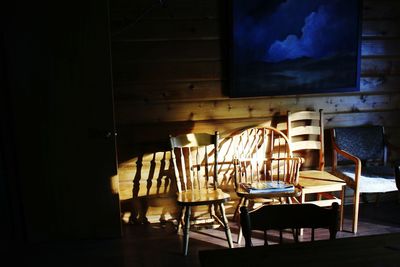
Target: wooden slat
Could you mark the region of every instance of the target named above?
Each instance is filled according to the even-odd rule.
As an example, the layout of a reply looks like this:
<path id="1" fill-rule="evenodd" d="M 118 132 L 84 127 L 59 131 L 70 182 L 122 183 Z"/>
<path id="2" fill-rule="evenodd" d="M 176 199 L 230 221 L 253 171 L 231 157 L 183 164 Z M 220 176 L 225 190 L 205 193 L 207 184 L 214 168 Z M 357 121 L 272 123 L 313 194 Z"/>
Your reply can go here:
<path id="1" fill-rule="evenodd" d="M 119 64 L 114 67 L 114 77 L 119 81 L 125 82 L 136 81 L 148 81 L 155 80 L 174 81 L 207 80 L 205 81 L 214 80 L 220 80 L 221 74 L 221 65 L 219 61 L 200 61 L 196 62 L 159 62 L 136 64 L 131 65 Z"/>
<path id="2" fill-rule="evenodd" d="M 171 81 L 148 83 L 144 82 L 130 83 L 129 81 L 121 82 L 116 81 L 115 93 L 118 100 L 130 100 L 136 102 L 144 102 L 177 101 L 191 101 L 218 100 L 229 99 L 226 85 L 227 84 L 219 80 L 190 80 L 186 81 Z M 383 93 L 398 92 L 400 89 L 400 76 L 378 76 L 374 77 L 362 77 L 360 80 L 360 93 L 366 92 L 370 93 L 372 92 Z M 203 74 L 198 74 L 204 77 L 211 75 L 210 73 L 205 73 Z M 193 72 L 202 71 L 198 69 Z"/>
<path id="3" fill-rule="evenodd" d="M 304 141 L 292 142 L 291 147 L 293 151 L 308 149 L 321 149 L 321 142 L 317 141 L 313 141 L 307 140 L 308 141 Z"/>
<path id="4" fill-rule="evenodd" d="M 118 135 L 119 155 L 118 159 L 124 161 L 128 156 L 137 153 L 131 150 L 146 151 L 153 150 L 152 146 L 158 142 L 166 144 L 159 146 L 155 149 L 168 149 L 168 136 L 171 132 L 175 134 L 193 132 L 212 132 L 215 130 L 221 131 L 221 136 L 225 136 L 232 132 L 238 131 L 247 127 L 262 126 L 269 126 L 271 123 L 271 118 L 265 118 L 259 118 L 219 120 L 211 120 L 201 121 L 194 123 L 189 121 L 185 122 L 150 123 L 134 125 L 117 125 Z M 385 125 L 388 127 L 398 127 L 397 119 L 400 115 L 400 110 L 383 112 L 379 111 L 371 112 L 329 113 L 325 113 L 325 128 L 366 125 L 371 124 Z M 145 142 L 139 145 L 138 142 Z M 126 154 L 125 151 L 131 151 Z"/>
<path id="5" fill-rule="evenodd" d="M 327 114 L 326 112 L 324 116 L 326 121 L 325 126 L 326 129 L 336 127 L 347 127 L 351 126 L 372 125 L 385 125 L 389 127 L 398 127 L 397 118 L 400 118 L 400 110 L 393 110 L 395 111 L 380 112 L 382 111 L 368 112 L 361 112 L 341 113 L 337 113 Z"/>
<path id="6" fill-rule="evenodd" d="M 318 112 L 312 111 L 307 111 L 293 112 L 293 110 L 290 116 L 292 122 L 300 120 L 319 120 L 320 118 L 320 116 Z"/>
<path id="7" fill-rule="evenodd" d="M 213 81 L 197 81 L 177 82 L 157 81 L 149 83 L 144 82 L 140 83 L 139 82 L 131 84 L 127 83 L 123 85 L 116 84 L 114 88 L 116 100 L 130 100 L 134 102 L 150 102 L 171 101 L 178 100 L 182 101 L 187 100 L 207 100 L 226 99 L 226 95 L 222 92 L 223 82 L 219 80 Z"/>
<path id="8" fill-rule="evenodd" d="M 297 126 L 299 127 L 295 127 L 291 128 L 290 133 L 291 136 L 306 135 L 319 135 L 320 133 L 320 127 L 318 126 Z"/>
<path id="9" fill-rule="evenodd" d="M 398 18 L 398 16 L 400 12 L 400 2 L 396 0 L 364 0 L 363 3 L 363 19 L 387 19 Z"/>
<path id="10" fill-rule="evenodd" d="M 322 108 L 327 112 L 373 111 L 376 110 L 394 110 L 400 108 L 400 94 L 369 95 L 365 95 L 319 96 L 303 96 L 302 98 L 292 97 L 253 98 L 247 99 L 233 99 L 217 101 L 190 102 L 174 103 L 139 104 L 132 106 L 130 102 L 119 102 L 116 109 L 116 115 L 117 121 L 121 124 L 148 122 L 175 121 L 193 121 L 215 119 L 248 118 L 265 117 L 269 117 L 278 112 L 285 114 L 289 106 L 293 110 L 305 110 L 310 109 L 317 110 Z M 139 112 L 141 116 L 136 116 Z"/>
<path id="11" fill-rule="evenodd" d="M 135 67 L 135 65 L 141 65 L 146 62 L 150 63 L 167 63 L 175 61 L 184 61 L 186 62 L 202 60 L 216 60 L 220 61 L 221 57 L 221 45 L 219 40 L 211 39 L 206 39 L 202 40 L 183 40 L 151 41 L 129 42 L 118 42 L 114 41 L 112 44 L 112 51 L 114 66 L 121 66 L 129 68 L 130 66 Z"/>
<path id="12" fill-rule="evenodd" d="M 195 81 L 183 81 L 147 82 L 138 82 L 132 83 L 117 81 L 116 80 L 115 91 L 117 99 L 126 100 L 130 99 L 133 101 L 146 102 L 166 100 L 182 101 L 187 100 L 208 100 L 229 99 L 227 92 L 222 91 L 227 86 L 219 80 L 209 81 Z M 400 76 L 379 76 L 377 77 L 362 77 L 360 81 L 360 92 L 398 92 L 400 89 Z"/>
<path id="13" fill-rule="evenodd" d="M 147 82 L 129 82 L 115 81 L 115 94 L 117 101 L 122 100 L 129 100 L 133 102 L 139 102 L 146 103 L 150 102 L 175 101 L 193 101 L 216 100 L 229 99 L 227 90 L 228 90 L 226 82 L 220 80 L 206 81 L 193 80 L 191 81 L 160 81 L 156 80 Z M 378 63 L 375 68 L 374 63 L 367 71 L 372 73 L 376 67 L 376 73 L 382 76 L 371 76 L 361 77 L 360 82 L 360 92 L 377 92 L 381 93 L 388 92 L 396 92 L 400 90 L 400 76 L 386 76 L 379 72 L 390 71 L 397 73 L 399 70 L 397 61 L 391 60 L 381 64 Z M 375 58 L 368 61 L 375 62 Z"/>
<path id="14" fill-rule="evenodd" d="M 400 22 L 398 18 L 397 19 L 375 20 L 364 20 L 362 23 L 362 36 L 372 38 L 370 37 L 389 38 L 396 38 L 400 36 L 400 28 L 396 25 L 400 25 Z"/>
<path id="15" fill-rule="evenodd" d="M 360 91 L 363 92 L 381 92 L 383 93 L 388 92 L 386 93 L 393 92 L 399 92 L 400 88 L 400 76 L 392 76 L 386 75 L 388 76 L 381 75 L 383 76 L 373 77 L 362 77 L 360 80 Z"/>
<path id="16" fill-rule="evenodd" d="M 148 20 L 142 20 L 136 23 L 132 16 L 128 16 L 121 18 L 114 18 L 112 23 L 113 27 L 110 32 L 121 32 L 113 37 L 113 42 L 119 42 L 123 41 L 128 42 L 144 40 L 154 41 L 167 40 L 190 40 L 219 39 L 221 34 L 221 27 L 216 17 L 186 18 L 180 19 L 168 18 L 164 18 Z M 398 18 L 393 19 L 379 20 L 365 20 L 362 24 L 362 38 L 398 38 L 400 34 L 399 28 L 395 26 L 399 24 Z"/>
<path id="17" fill-rule="evenodd" d="M 361 61 L 361 74 L 364 76 L 381 75 L 379 76 L 388 75 L 396 75 L 396 76 L 400 75 L 400 57 L 396 58 L 391 57 L 389 58 L 363 58 Z"/>
<path id="18" fill-rule="evenodd" d="M 176 20 L 176 19 L 167 18 L 155 20 L 144 19 L 131 26 L 113 38 L 114 43 L 123 41 L 146 40 L 160 40 L 193 39 L 202 39 L 207 38 L 220 39 L 220 28 L 219 21 L 215 18 L 197 18 L 199 19 L 192 18 Z M 128 19 L 123 18 L 119 19 L 115 19 L 111 22 L 115 31 L 132 24 L 135 21 L 129 16 Z"/>
<path id="19" fill-rule="evenodd" d="M 192 0 L 186 1 L 182 0 L 164 1 L 167 5 L 163 6 L 159 5 L 160 1 L 139 0 L 131 1 L 123 1 L 120 0 L 116 1 L 111 1 L 111 19 L 120 19 L 126 17 L 135 20 L 139 18 L 146 19 L 166 19 L 164 18 L 177 19 L 202 18 L 214 18 L 219 16 L 219 1 L 208 1 Z M 150 10 L 153 5 L 155 7 Z"/>
<path id="20" fill-rule="evenodd" d="M 382 55 L 389 56 L 387 55 L 394 56 L 399 56 L 400 54 L 400 40 L 396 39 L 385 39 L 381 40 L 363 40 L 362 42 L 361 53 L 362 56 L 384 56 Z"/>

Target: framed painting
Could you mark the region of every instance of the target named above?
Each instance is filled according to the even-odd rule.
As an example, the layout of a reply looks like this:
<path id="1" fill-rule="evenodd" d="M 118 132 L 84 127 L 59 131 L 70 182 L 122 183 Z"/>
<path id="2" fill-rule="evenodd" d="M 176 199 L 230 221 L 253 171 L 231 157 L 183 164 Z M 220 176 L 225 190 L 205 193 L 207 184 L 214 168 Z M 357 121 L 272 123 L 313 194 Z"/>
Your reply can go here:
<path id="1" fill-rule="evenodd" d="M 230 8 L 231 16 L 230 31 L 231 37 L 229 61 L 230 97 L 289 95 L 359 91 L 361 32 L 361 0 L 232 0 Z"/>

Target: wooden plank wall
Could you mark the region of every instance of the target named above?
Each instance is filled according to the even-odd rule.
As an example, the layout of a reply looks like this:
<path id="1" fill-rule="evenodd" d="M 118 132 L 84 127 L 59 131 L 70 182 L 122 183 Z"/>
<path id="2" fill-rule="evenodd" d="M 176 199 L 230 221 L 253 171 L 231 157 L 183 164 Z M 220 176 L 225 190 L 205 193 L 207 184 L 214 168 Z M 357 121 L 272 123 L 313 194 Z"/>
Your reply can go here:
<path id="1" fill-rule="evenodd" d="M 284 115 L 288 110 L 325 109 L 325 127 L 371 124 L 381 124 L 386 126 L 394 141 L 400 132 L 398 125 L 400 110 L 400 2 L 396 0 L 364 0 L 363 9 L 361 88 L 360 92 L 329 94 L 245 98 L 230 99 L 227 93 L 226 66 L 226 9 L 222 0 L 171 0 L 167 1 L 135 0 L 111 0 L 112 48 L 116 119 L 118 135 L 118 147 L 120 186 L 123 211 L 131 215 L 131 219 L 143 220 L 153 214 L 162 219 L 169 211 L 172 200 L 161 196 L 171 194 L 169 177 L 171 173 L 169 166 L 168 135 L 194 131 L 213 132 L 217 129 L 224 136 L 237 129 L 262 123 L 268 124 L 273 117 Z"/>

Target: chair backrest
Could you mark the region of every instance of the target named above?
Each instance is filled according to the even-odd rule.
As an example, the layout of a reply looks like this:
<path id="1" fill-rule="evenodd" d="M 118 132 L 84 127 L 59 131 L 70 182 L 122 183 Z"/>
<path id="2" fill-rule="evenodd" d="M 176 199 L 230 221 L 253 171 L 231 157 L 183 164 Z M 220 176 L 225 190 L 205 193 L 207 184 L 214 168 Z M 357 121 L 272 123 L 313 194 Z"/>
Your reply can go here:
<path id="1" fill-rule="evenodd" d="M 312 228 L 312 235 L 311 240 L 314 241 L 314 229 L 319 228 L 328 228 L 330 233 L 330 239 L 335 239 L 338 228 L 339 220 L 339 205 L 335 201 L 330 208 L 322 207 L 312 204 L 294 204 L 272 205 L 265 205 L 249 212 L 246 206 L 241 206 L 241 212 L 240 217 L 242 229 L 245 240 L 246 247 L 252 246 L 251 235 L 252 237 L 252 231 L 257 230 L 264 231 L 264 239 L 265 245 L 269 245 L 266 239 L 266 230 L 273 230 L 295 229 L 306 228 Z M 297 234 L 294 236 L 297 243 Z"/>
<path id="2" fill-rule="evenodd" d="M 283 183 L 295 185 L 298 185 L 299 173 L 302 161 L 301 158 L 295 157 L 288 157 L 284 158 L 274 158 L 270 159 L 266 158 L 256 159 L 246 159 L 238 160 L 234 162 L 235 172 L 235 185 L 237 189 L 241 184 L 251 184 L 261 182 L 275 181 L 279 183 Z"/>
<path id="3" fill-rule="evenodd" d="M 287 112 L 287 136 L 291 143 L 293 153 L 297 155 L 297 151 L 302 156 L 306 158 L 313 158 L 311 157 L 305 157 L 303 154 L 310 150 L 318 151 L 317 163 L 319 170 L 323 170 L 325 165 L 324 156 L 324 127 L 323 110 L 321 109 L 318 111 L 309 111 Z M 308 162 L 306 165 L 310 165 Z"/>
<path id="4" fill-rule="evenodd" d="M 333 142 L 341 149 L 359 158 L 364 164 L 369 163 L 381 165 L 386 165 L 387 154 L 384 137 L 384 126 L 357 126 L 359 127 L 354 127 L 332 128 L 332 134 Z M 345 164 L 349 161 L 339 154 L 336 159 L 338 164 Z"/>
<path id="5" fill-rule="evenodd" d="M 237 139 L 234 164 L 235 168 L 235 184 L 237 188 L 240 183 L 250 183 L 262 181 L 284 181 L 293 184 L 297 184 L 298 180 L 298 171 L 301 161 L 299 158 L 293 158 L 289 141 L 285 134 L 273 127 L 256 127 L 247 129 L 234 137 Z"/>
<path id="6" fill-rule="evenodd" d="M 218 187 L 217 174 L 218 165 L 217 167 L 219 133 L 215 131 L 215 134 L 201 133 L 193 133 L 174 136 L 170 136 L 171 152 L 171 159 L 172 159 L 178 192 L 212 187 L 215 189 Z"/>
<path id="7" fill-rule="evenodd" d="M 264 127 L 255 127 L 246 129 L 240 133 L 233 137 L 233 138 L 237 139 L 236 146 L 235 157 L 238 159 L 268 158 L 280 158 L 291 157 L 292 155 L 291 145 L 286 135 L 281 131 L 273 127 L 266 126 Z"/>

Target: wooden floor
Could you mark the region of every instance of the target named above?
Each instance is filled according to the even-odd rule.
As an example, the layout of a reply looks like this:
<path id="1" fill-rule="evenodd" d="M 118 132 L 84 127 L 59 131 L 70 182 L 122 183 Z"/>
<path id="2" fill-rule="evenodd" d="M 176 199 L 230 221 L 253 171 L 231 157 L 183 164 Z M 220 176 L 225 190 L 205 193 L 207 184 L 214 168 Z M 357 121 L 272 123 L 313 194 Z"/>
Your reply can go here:
<path id="1" fill-rule="evenodd" d="M 72 266 L 76 267 L 85 266 L 110 266 L 114 267 L 131 266 L 199 266 L 198 251 L 208 249 L 220 249 L 228 246 L 222 229 L 204 230 L 190 233 L 189 255 L 185 257 L 181 255 L 181 235 L 176 234 L 172 222 L 168 222 L 164 224 L 132 225 L 124 225 L 124 237 L 120 239 L 81 242 L 77 243 L 62 243 L 47 245 L 32 245 L 23 247 L 9 246 L 12 252 L 8 253 L 13 264 L 17 266 Z M 370 235 L 383 233 L 400 232 L 400 204 L 391 201 L 389 202 L 381 202 L 378 207 L 373 203 L 361 205 L 359 229 L 358 235 Z M 350 230 L 350 216 L 351 206 L 346 206 L 345 230 Z M 326 230 L 321 229 L 316 232 L 316 239 L 326 239 L 328 234 Z M 338 238 L 346 238 L 355 236 L 351 233 L 344 231 L 338 233 Z M 235 241 L 238 229 L 234 222 L 230 222 L 233 237 Z M 277 233 L 270 232 L 270 244 L 277 242 Z M 284 242 L 292 242 L 289 238 L 290 234 L 286 233 L 284 237 Z M 262 241 L 256 237 L 254 245 L 261 245 Z M 304 238 L 309 238 L 306 231 Z M 262 238 L 261 232 L 258 237 Z"/>

